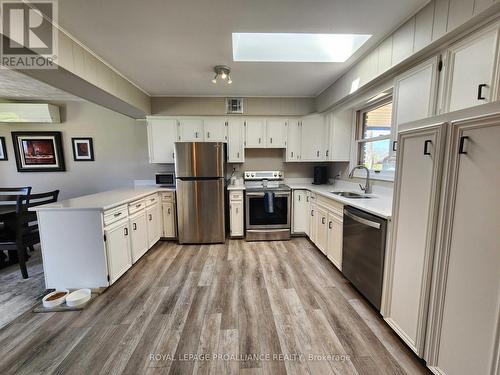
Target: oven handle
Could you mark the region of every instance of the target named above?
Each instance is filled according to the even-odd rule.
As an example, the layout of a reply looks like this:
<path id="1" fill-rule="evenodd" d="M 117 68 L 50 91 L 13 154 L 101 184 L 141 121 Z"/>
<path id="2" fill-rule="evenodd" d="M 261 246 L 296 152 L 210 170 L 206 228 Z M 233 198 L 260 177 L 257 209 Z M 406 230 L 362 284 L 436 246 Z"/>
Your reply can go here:
<path id="1" fill-rule="evenodd" d="M 381 226 L 380 223 L 375 222 L 368 220 L 364 218 L 359 217 L 347 211 L 344 211 L 344 214 L 354 220 L 365 225 L 372 227 L 376 229 L 380 229 Z"/>
<path id="2" fill-rule="evenodd" d="M 263 197 L 264 195 L 264 193 L 262 192 L 254 192 L 250 193 L 246 193 L 247 196 L 258 197 Z M 290 195 L 289 191 L 284 193 L 274 193 L 275 197 L 289 197 Z"/>

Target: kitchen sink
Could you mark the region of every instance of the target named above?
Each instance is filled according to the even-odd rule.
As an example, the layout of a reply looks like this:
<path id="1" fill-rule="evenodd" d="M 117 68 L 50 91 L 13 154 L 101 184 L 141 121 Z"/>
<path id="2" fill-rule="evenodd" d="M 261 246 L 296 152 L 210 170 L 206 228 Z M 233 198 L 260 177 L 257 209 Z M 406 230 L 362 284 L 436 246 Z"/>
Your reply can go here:
<path id="1" fill-rule="evenodd" d="M 330 192 L 332 193 L 346 198 L 359 199 L 367 199 L 372 198 L 371 196 L 364 194 L 360 194 L 355 192 L 345 191 L 333 191 L 335 192 Z"/>

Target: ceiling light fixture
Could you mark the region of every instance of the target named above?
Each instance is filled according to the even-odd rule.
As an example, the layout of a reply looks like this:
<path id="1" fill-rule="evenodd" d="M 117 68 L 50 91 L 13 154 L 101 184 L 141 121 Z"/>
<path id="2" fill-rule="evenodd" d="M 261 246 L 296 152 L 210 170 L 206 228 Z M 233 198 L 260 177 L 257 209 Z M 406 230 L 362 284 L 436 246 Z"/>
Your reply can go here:
<path id="1" fill-rule="evenodd" d="M 233 83 L 231 78 L 230 73 L 231 70 L 229 66 L 222 65 L 218 65 L 214 67 L 215 76 L 212 80 L 212 83 L 217 83 L 218 78 L 220 78 L 229 84 Z"/>

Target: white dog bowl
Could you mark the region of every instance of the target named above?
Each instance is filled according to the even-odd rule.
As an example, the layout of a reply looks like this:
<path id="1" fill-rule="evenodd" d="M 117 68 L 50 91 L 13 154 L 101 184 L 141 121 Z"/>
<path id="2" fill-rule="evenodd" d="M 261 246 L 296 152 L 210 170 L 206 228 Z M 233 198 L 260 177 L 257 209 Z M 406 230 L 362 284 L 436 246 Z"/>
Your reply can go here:
<path id="1" fill-rule="evenodd" d="M 89 289 L 79 289 L 75 291 L 74 291 L 67 296 L 66 298 L 66 302 L 67 306 L 74 307 L 83 304 L 89 300 L 90 300 L 91 296 L 91 290 Z"/>
<path id="2" fill-rule="evenodd" d="M 59 289 L 46 295 L 42 300 L 43 305 L 44 307 L 49 308 L 55 307 L 60 305 L 64 302 L 68 295 L 69 291 L 66 289 Z M 56 295 L 61 293 L 65 293 L 64 294 L 57 298 L 53 299 Z"/>

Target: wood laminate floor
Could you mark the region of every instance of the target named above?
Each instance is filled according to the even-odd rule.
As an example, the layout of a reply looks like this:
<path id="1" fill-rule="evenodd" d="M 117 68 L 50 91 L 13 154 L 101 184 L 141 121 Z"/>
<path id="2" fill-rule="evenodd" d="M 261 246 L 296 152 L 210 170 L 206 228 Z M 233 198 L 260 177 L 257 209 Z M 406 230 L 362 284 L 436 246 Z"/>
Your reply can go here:
<path id="1" fill-rule="evenodd" d="M 368 374 L 428 374 L 427 370 L 399 340 L 342 276 L 307 239 L 295 239 L 290 241 L 250 243 L 232 240 L 223 245 L 186 246 L 168 242 L 160 243 L 84 311 L 41 314 L 25 313 L 0 331 L 0 374 L 66 373 L 71 374 L 111 373 L 116 374 L 313 374 Z"/>
<path id="2" fill-rule="evenodd" d="M 30 258 L 27 262 L 27 266 L 29 278 L 23 280 L 20 268 L 18 264 L 13 264 L 1 269 L 0 270 L 0 328 L 12 321 L 37 304 L 46 292 L 40 248 L 37 245 L 35 251 L 30 254 Z"/>

